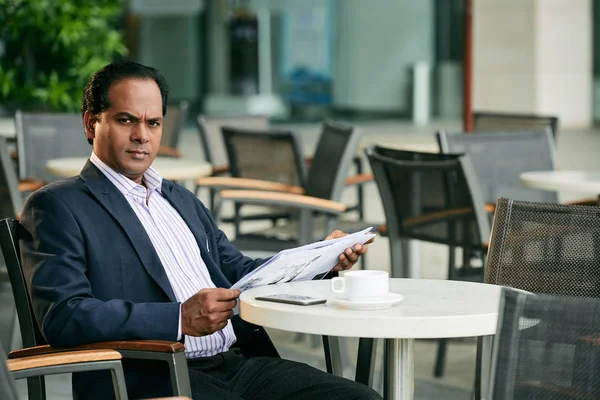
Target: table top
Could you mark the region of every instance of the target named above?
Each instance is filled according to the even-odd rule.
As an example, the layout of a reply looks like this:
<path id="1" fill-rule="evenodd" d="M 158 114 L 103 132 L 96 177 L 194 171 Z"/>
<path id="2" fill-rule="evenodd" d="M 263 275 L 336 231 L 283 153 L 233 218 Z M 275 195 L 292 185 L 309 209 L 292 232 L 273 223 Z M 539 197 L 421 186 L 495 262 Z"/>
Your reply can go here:
<path id="1" fill-rule="evenodd" d="M 210 163 L 182 158 L 157 157 L 154 161 L 152 165 L 164 178 L 172 180 L 185 180 L 198 178 L 208 176 L 212 173 L 212 166 Z M 62 177 L 69 177 L 78 175 L 84 166 L 88 158 L 84 157 L 76 157 L 72 158 L 61 158 L 49 160 L 46 164 L 46 168 L 51 174 Z"/>
<path id="2" fill-rule="evenodd" d="M 520 177 L 523 184 L 529 187 L 537 189 L 554 191 L 561 190 L 566 190 L 596 194 L 600 194 L 600 171 L 578 171 L 573 170 L 569 171 L 538 171 L 522 173 Z"/>
<path id="3" fill-rule="evenodd" d="M 390 292 L 401 294 L 405 299 L 388 309 L 372 311 L 363 311 L 347 309 L 328 300 L 326 304 L 302 306 L 255 300 L 255 296 L 282 293 L 289 293 L 330 299 L 335 296 L 331 291 L 330 280 L 286 283 L 259 287 L 243 292 L 240 297 L 240 317 L 246 321 L 267 327 L 289 331 L 332 336 L 409 339 L 481 336 L 495 334 L 496 330 L 501 290 L 500 286 L 477 283 L 443 280 L 413 279 L 390 279 Z"/>
<path id="4" fill-rule="evenodd" d="M 16 129 L 15 125 L 14 118 L 0 118 L 0 136 L 11 137 L 15 137 L 16 135 Z"/>
<path id="5" fill-rule="evenodd" d="M 378 145 L 382 147 L 390 148 L 399 150 L 408 151 L 430 153 L 439 153 L 439 146 L 434 142 L 409 142 L 385 141 L 375 141 L 371 140 L 369 141 L 365 141 L 361 143 L 361 149 L 363 150 L 370 146 L 374 144 Z"/>

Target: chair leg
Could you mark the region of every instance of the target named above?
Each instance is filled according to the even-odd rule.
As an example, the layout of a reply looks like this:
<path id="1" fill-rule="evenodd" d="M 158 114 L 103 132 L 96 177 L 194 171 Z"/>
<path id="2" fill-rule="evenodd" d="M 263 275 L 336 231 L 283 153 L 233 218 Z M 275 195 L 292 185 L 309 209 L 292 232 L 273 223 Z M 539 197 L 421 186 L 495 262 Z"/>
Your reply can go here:
<path id="1" fill-rule="evenodd" d="M 28 398 L 30 400 L 46 400 L 45 380 L 43 376 L 37 376 L 35 377 L 31 377 L 27 378 L 27 382 Z"/>
<path id="2" fill-rule="evenodd" d="M 322 338 L 327 372 L 337 376 L 343 376 L 343 370 L 341 358 L 340 342 L 338 337 L 332 336 L 327 336 L 323 335 Z"/>
<path id="3" fill-rule="evenodd" d="M 445 361 L 446 356 L 447 346 L 448 339 L 439 339 L 435 365 L 434 370 L 434 377 L 441 377 L 444 375 Z"/>
<path id="4" fill-rule="evenodd" d="M 359 343 L 356 367 L 355 381 L 370 387 L 373 387 L 373 381 L 375 366 L 377 342 L 377 339 L 371 338 L 360 338 Z"/>

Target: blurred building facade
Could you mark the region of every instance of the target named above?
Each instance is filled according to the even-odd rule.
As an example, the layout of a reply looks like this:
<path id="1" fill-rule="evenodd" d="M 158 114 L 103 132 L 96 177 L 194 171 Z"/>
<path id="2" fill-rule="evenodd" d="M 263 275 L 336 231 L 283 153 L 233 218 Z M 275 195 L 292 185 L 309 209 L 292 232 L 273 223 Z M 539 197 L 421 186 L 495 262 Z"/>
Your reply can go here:
<path id="1" fill-rule="evenodd" d="M 462 107 L 465 0 L 237 0 L 177 0 L 178 7 L 159 7 L 157 0 L 129 0 L 128 36 L 135 38 L 133 57 L 162 70 L 171 84 L 173 100 L 189 100 L 197 111 L 211 111 L 209 107 L 232 107 L 232 113 L 248 111 L 249 99 L 258 99 L 251 111 L 261 112 L 273 106 L 282 118 L 316 108 L 323 115 L 370 115 L 378 117 L 409 117 L 413 111 L 415 80 L 413 69 L 416 63 L 427 64 L 429 71 L 428 111 L 433 117 L 460 118 Z M 473 0 L 473 103 L 474 109 L 559 115 L 564 126 L 588 126 L 600 116 L 600 89 L 594 77 L 599 75 L 596 24 L 597 7 L 592 0 Z M 236 84 L 239 74 L 248 74 L 242 85 Z"/>

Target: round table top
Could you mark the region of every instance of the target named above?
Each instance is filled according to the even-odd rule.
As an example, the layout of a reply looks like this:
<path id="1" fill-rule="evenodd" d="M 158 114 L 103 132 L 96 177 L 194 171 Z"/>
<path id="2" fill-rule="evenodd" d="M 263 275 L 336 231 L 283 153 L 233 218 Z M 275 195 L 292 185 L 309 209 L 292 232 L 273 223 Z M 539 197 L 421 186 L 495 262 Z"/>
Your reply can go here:
<path id="1" fill-rule="evenodd" d="M 537 189 L 554 191 L 563 190 L 575 191 L 589 193 L 600 194 L 600 171 L 535 171 L 520 174 L 520 178 L 523 184 L 529 187 Z"/>
<path id="2" fill-rule="evenodd" d="M 487 284 L 442 280 L 412 279 L 390 279 L 390 291 L 404 296 L 403 300 L 390 308 L 382 310 L 366 311 L 346 309 L 328 300 L 326 304 L 302 306 L 256 300 L 254 296 L 282 293 L 289 293 L 330 299 L 335 296 L 330 290 L 330 280 L 298 282 L 263 286 L 244 291 L 240 297 L 240 317 L 246 321 L 267 327 L 289 331 L 332 336 L 384 338 L 404 339 L 462 337 L 491 335 L 496 333 L 501 287 Z"/>
<path id="3" fill-rule="evenodd" d="M 208 176 L 212 173 L 212 165 L 206 162 L 179 158 L 157 157 L 151 166 L 159 172 L 163 178 L 174 180 L 185 180 L 198 178 Z M 84 157 L 75 157 L 71 158 L 61 158 L 49 160 L 46 164 L 47 171 L 54 175 L 62 177 L 69 177 L 78 175 L 84 166 L 88 158 Z"/>

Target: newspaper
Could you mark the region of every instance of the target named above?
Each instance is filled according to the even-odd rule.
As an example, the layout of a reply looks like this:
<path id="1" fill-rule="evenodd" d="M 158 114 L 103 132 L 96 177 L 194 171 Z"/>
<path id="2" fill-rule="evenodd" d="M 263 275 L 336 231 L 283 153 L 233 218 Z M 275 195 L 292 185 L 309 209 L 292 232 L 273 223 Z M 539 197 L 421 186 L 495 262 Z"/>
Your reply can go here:
<path id="1" fill-rule="evenodd" d="M 296 281 L 311 280 L 316 276 L 328 272 L 337 264 L 339 255 L 347 248 L 351 247 L 358 243 L 363 244 L 376 235 L 368 232 L 373 228 L 369 227 L 361 231 L 339 238 L 317 242 L 296 248 L 281 251 L 263 264 L 234 284 L 231 288 L 244 291 L 254 287 L 272 284 Z"/>

